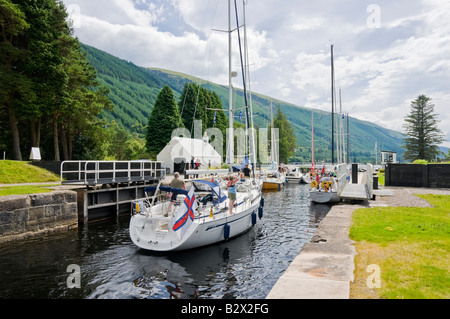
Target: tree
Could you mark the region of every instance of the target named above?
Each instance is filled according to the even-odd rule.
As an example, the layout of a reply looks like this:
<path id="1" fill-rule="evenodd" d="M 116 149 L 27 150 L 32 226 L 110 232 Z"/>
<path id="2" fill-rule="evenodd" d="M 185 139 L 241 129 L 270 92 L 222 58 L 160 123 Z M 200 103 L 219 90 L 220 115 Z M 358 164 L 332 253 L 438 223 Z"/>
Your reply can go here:
<path id="1" fill-rule="evenodd" d="M 97 80 L 97 71 L 87 62 L 86 54 L 82 50 L 78 40 L 67 35 L 63 35 L 60 40 L 63 45 L 61 52 L 63 59 L 63 66 L 67 73 L 67 80 L 64 86 L 64 98 L 59 107 L 52 112 L 57 115 L 58 121 L 58 130 L 60 138 L 60 145 L 62 146 L 63 160 L 71 160 L 73 153 L 73 141 L 74 135 L 82 131 L 87 130 L 89 126 L 99 125 L 99 115 L 104 109 L 110 110 L 114 107 L 108 97 L 109 90 L 103 86 L 101 86 Z M 82 113 L 83 117 L 77 116 Z"/>
<path id="2" fill-rule="evenodd" d="M 438 115 L 434 113 L 434 104 L 431 103 L 431 98 L 421 94 L 417 99 L 411 102 L 410 114 L 405 117 L 405 122 L 403 127 L 407 136 L 404 140 L 403 148 L 405 149 L 404 158 L 407 160 L 413 161 L 417 159 L 422 159 L 430 161 L 435 160 L 436 156 L 440 154 L 438 145 L 444 141 L 444 136 L 441 131 L 437 126 L 438 122 L 437 117 Z"/>
<path id="3" fill-rule="evenodd" d="M 0 121 L 0 143 L 11 149 L 13 159 L 22 160 L 22 152 L 30 147 L 42 147 L 42 154 L 47 157 L 53 156 L 55 160 L 60 160 L 60 145 L 65 160 L 72 158 L 73 141 L 74 136 L 98 124 L 98 116 L 101 110 L 113 107 L 107 96 L 109 91 L 99 85 L 96 79 L 96 70 L 89 65 L 78 40 L 72 37 L 72 31 L 66 23 L 67 13 L 62 1 L 54 0 L 0 0 L 0 113 L 2 117 Z M 5 126 L 8 117 L 9 131 Z"/>
<path id="4" fill-rule="evenodd" d="M 296 137 L 295 137 L 293 129 L 290 123 L 285 114 L 281 111 L 281 107 L 279 105 L 273 121 L 274 127 L 279 129 L 279 161 L 284 163 L 288 163 L 290 158 L 292 157 L 297 147 Z"/>
<path id="5" fill-rule="evenodd" d="M 171 139 L 172 133 L 176 128 L 183 127 L 182 121 L 178 109 L 177 103 L 176 103 L 172 89 L 167 85 L 162 88 L 158 95 L 153 109 L 148 121 L 146 140 L 147 151 L 154 157 L 162 150 Z"/>
<path id="6" fill-rule="evenodd" d="M 191 135 L 193 135 L 193 120 L 202 120 L 202 133 L 206 129 L 207 121 L 206 111 L 207 97 L 205 97 L 205 90 L 198 85 L 194 83 L 186 83 L 184 87 L 181 95 L 179 101 L 179 109 L 184 126 L 191 132 Z"/>
<path id="7" fill-rule="evenodd" d="M 30 27 L 26 20 L 25 14 L 22 11 L 19 6 L 8 0 L 0 0 L 0 24 L 1 28 L 0 49 L 0 85 L 0 109 L 8 115 L 12 140 L 13 156 L 14 160 L 22 160 L 20 145 L 20 138 L 18 125 L 18 121 L 16 113 L 19 102 L 28 103 L 34 99 L 34 94 L 31 81 L 19 70 L 17 70 L 15 64 L 19 61 L 25 59 L 27 51 L 21 44 L 16 41 L 17 37 L 25 33 Z"/>

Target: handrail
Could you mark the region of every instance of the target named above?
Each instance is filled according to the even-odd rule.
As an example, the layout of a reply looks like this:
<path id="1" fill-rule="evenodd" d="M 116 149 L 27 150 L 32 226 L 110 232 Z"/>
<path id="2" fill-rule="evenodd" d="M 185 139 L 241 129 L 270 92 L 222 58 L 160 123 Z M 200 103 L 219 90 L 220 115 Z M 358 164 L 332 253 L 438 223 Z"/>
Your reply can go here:
<path id="1" fill-rule="evenodd" d="M 337 192 L 339 196 L 342 192 L 345 186 L 348 182 L 348 177 L 350 176 L 348 168 L 346 164 L 339 164 L 337 167 L 337 183 L 338 187 Z"/>
<path id="2" fill-rule="evenodd" d="M 115 183 L 119 181 L 123 182 L 142 181 L 149 179 L 165 178 L 165 170 L 162 166 L 162 162 L 146 161 L 65 161 L 61 163 L 61 182 L 63 183 L 64 177 L 71 173 L 78 178 L 76 179 L 72 179 L 66 182 L 68 183 L 85 184 L 102 184 L 102 181 L 107 181 L 111 183 Z M 76 169 L 67 167 L 68 164 L 75 165 Z M 106 174 L 108 177 L 101 177 Z M 159 168 L 157 168 L 159 163 Z"/>
<path id="3" fill-rule="evenodd" d="M 369 163 L 367 164 L 366 177 L 366 185 L 369 196 L 369 199 L 373 197 L 373 165 Z"/>

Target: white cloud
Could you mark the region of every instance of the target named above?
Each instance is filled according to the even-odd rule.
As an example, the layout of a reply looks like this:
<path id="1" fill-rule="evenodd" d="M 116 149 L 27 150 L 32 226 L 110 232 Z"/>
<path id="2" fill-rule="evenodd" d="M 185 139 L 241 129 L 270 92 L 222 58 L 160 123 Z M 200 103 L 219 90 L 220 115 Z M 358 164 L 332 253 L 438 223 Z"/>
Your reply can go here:
<path id="1" fill-rule="evenodd" d="M 402 131 L 403 118 L 409 111 L 409 103 L 422 93 L 432 97 L 441 120 L 440 127 L 450 141 L 450 125 L 448 84 L 450 79 L 450 21 L 447 16 L 450 11 L 450 3 L 437 0 L 383 2 L 379 4 L 380 28 L 371 28 L 367 21 L 371 13 L 367 11 L 370 1 L 351 0 L 344 2 L 335 2 L 328 0 L 301 2 L 290 0 L 279 2 L 264 0 L 256 1 L 248 0 L 246 15 L 252 85 L 254 91 L 298 105 L 330 111 L 330 44 L 335 43 L 336 87 L 342 89 L 344 110 L 352 116 L 380 124 L 388 128 Z M 227 29 L 227 1 L 215 0 L 63 0 L 66 5 L 74 4 L 80 7 L 81 26 L 74 31 L 81 41 L 143 66 L 154 66 L 187 73 L 224 84 L 227 82 L 227 67 L 228 42 L 226 33 L 215 32 L 211 29 Z M 240 71 L 237 41 L 233 41 L 233 69 Z M 238 16 L 242 24 L 242 11 Z M 235 86 L 242 81 L 238 77 Z M 232 24 L 236 24 L 233 15 Z"/>

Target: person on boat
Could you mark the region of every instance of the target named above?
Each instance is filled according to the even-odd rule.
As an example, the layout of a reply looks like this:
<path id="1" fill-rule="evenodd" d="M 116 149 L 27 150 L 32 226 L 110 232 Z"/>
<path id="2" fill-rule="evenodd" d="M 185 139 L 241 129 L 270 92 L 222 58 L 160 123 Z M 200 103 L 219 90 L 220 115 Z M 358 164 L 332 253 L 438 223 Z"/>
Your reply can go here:
<path id="1" fill-rule="evenodd" d="M 234 203 L 236 200 L 236 195 L 237 191 L 236 187 L 236 183 L 239 179 L 238 177 L 234 176 L 230 176 L 228 180 L 227 186 L 228 190 L 229 204 L 229 214 L 231 215 L 233 214 L 232 210 Z"/>
<path id="2" fill-rule="evenodd" d="M 198 170 L 199 170 L 199 169 L 201 165 L 200 161 L 199 160 L 198 158 L 195 163 L 195 168 L 193 169 Z M 195 178 L 198 178 L 198 173 L 196 176 L 195 174 Z"/>
<path id="3" fill-rule="evenodd" d="M 248 164 L 247 163 L 244 169 L 243 168 L 244 177 L 251 177 L 251 171 L 249 167 L 248 168 Z"/>
<path id="4" fill-rule="evenodd" d="M 172 180 L 169 185 L 170 187 L 180 189 L 186 189 L 184 180 L 181 178 L 179 173 L 177 172 L 174 173 L 174 177 Z M 168 210 L 169 213 L 171 209 L 174 202 L 176 202 L 177 193 L 176 192 L 172 192 Z"/>

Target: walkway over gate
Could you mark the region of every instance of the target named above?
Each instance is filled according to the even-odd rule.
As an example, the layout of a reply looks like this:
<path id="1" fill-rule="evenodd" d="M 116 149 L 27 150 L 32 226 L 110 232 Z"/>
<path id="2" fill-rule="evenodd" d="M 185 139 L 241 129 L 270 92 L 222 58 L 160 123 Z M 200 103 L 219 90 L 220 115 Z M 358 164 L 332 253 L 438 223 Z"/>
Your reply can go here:
<path id="1" fill-rule="evenodd" d="M 372 164 L 367 164 L 367 171 L 363 174 L 362 178 L 361 183 L 346 183 L 342 191 L 339 195 L 341 199 L 348 200 L 370 200 L 373 196 L 373 168 Z"/>
<path id="2" fill-rule="evenodd" d="M 142 161 L 66 161 L 61 164 L 61 184 L 82 186 L 74 189 L 77 193 L 78 201 L 78 216 L 79 222 L 85 224 L 89 222 L 112 217 L 117 217 L 122 214 L 130 214 L 131 210 L 132 202 L 137 199 L 145 197 L 144 189 L 149 185 L 156 183 L 165 178 L 165 170 L 162 166 L 162 162 Z"/>
<path id="3" fill-rule="evenodd" d="M 61 184 L 82 185 L 113 184 L 120 183 L 141 182 L 159 180 L 165 178 L 165 169 L 162 168 L 162 162 L 144 161 L 65 161 L 61 163 Z"/>

